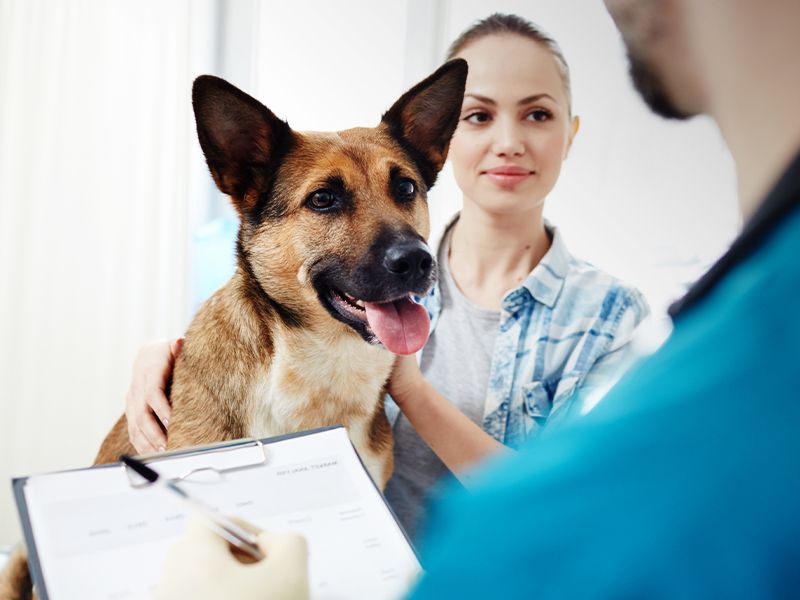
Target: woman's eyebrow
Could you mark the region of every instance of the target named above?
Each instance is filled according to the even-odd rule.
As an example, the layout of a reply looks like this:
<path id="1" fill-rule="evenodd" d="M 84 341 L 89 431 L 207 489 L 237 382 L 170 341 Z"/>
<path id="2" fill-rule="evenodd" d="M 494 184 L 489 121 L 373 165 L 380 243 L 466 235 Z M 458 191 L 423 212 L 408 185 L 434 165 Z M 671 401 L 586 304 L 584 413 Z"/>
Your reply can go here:
<path id="1" fill-rule="evenodd" d="M 536 102 L 544 98 L 547 98 L 554 102 L 556 102 L 555 98 L 549 94 L 545 93 L 540 93 L 525 97 L 516 103 L 520 106 Z M 472 98 L 486 104 L 493 106 L 497 105 L 496 101 L 488 97 L 472 93 L 467 93 L 463 96 L 466 98 Z"/>
<path id="2" fill-rule="evenodd" d="M 463 95 L 465 98 L 470 97 L 475 99 L 483 103 L 491 105 L 496 105 L 496 102 L 490 98 L 476 94 L 471 93 L 467 93 Z"/>
<path id="3" fill-rule="evenodd" d="M 539 101 L 543 98 L 547 98 L 555 102 L 556 100 L 550 94 L 544 93 L 532 95 L 518 101 L 517 105 L 524 105 Z"/>

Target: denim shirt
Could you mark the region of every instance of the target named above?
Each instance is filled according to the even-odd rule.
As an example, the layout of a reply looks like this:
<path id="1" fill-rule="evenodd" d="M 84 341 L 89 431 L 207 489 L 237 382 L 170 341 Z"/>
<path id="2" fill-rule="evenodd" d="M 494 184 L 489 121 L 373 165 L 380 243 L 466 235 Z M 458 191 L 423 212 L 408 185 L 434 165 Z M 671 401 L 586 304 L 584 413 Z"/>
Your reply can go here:
<path id="1" fill-rule="evenodd" d="M 558 229 L 547 223 L 546 227 L 552 238 L 551 247 L 522 284 L 506 294 L 501 303 L 500 322 L 493 352 L 483 419 L 483 429 L 504 445 L 518 447 L 527 437 L 538 434 L 546 424 L 569 419 L 586 411 L 595 393 L 604 390 L 619 377 L 629 358 L 625 350 L 637 327 L 649 312 L 646 301 L 639 291 L 570 254 Z M 438 285 L 419 302 L 427 309 L 433 332 L 443 306 Z M 387 414 L 393 425 L 399 408 L 388 398 Z"/>

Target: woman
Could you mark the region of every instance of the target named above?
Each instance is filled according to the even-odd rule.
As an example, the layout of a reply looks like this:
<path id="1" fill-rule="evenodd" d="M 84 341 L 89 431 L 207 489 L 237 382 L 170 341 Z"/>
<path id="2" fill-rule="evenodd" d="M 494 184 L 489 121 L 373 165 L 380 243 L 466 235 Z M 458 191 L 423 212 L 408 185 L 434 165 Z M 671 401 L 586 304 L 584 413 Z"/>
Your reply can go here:
<path id="1" fill-rule="evenodd" d="M 493 15 L 466 30 L 451 46 L 447 58 L 466 58 L 469 70 L 461 118 L 448 152 L 463 199 L 463 208 L 444 232 L 438 251 L 439 284 L 423 302 L 431 315 L 432 333 L 418 364 L 414 357 L 399 357 L 387 388 L 401 414 L 389 403 L 395 438 L 395 471 L 385 495 L 411 537 L 416 535 L 423 500 L 430 487 L 452 472 L 466 482 L 471 464 L 506 447 L 515 447 L 547 425 L 585 411 L 589 390 L 607 385 L 619 372 L 623 348 L 649 310 L 640 293 L 570 254 L 558 230 L 543 220 L 543 204 L 555 184 L 580 123 L 572 114 L 568 67 L 557 45 L 530 23 L 514 15 Z M 127 402 L 131 440 L 139 451 L 153 451 L 167 442 L 150 409 L 168 426 L 169 406 L 162 390 L 179 346 L 162 342 L 141 350 Z"/>

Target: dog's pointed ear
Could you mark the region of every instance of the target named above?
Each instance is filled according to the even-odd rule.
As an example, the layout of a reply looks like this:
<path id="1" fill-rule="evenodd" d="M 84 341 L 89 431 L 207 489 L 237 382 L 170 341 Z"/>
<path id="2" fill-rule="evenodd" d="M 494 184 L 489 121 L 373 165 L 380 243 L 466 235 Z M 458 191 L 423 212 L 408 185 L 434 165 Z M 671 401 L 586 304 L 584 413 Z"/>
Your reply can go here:
<path id="1" fill-rule="evenodd" d="M 450 140 L 458 124 L 460 115 L 467 73 L 467 62 L 462 59 L 455 59 L 446 63 L 431 75 L 404 94 L 382 117 L 382 122 L 386 124 L 392 134 L 411 155 L 419 168 L 428 188 L 432 186 L 447 157 Z"/>
<path id="2" fill-rule="evenodd" d="M 192 99 L 199 141 L 212 175 L 219 189 L 230 196 L 237 210 L 243 215 L 253 208 L 256 198 L 247 197 L 246 190 L 266 183 L 293 142 L 293 134 L 287 123 L 279 119 L 264 105 L 221 78 L 203 74 L 194 81 Z"/>

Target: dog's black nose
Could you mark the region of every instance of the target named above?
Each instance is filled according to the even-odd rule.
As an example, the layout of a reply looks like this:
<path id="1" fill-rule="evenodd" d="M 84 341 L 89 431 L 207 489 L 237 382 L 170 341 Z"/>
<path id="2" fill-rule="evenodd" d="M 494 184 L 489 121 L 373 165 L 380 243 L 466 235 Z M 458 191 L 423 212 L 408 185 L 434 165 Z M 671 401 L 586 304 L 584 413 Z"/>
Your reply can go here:
<path id="1" fill-rule="evenodd" d="M 414 239 L 393 244 L 386 250 L 384 258 L 384 265 L 389 272 L 401 279 L 410 281 L 423 280 L 429 277 L 434 264 L 433 258 L 426 244 L 420 240 Z"/>

